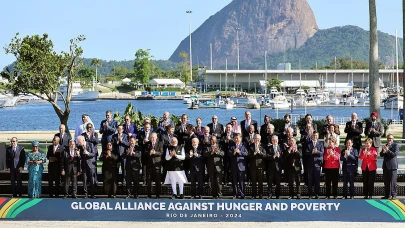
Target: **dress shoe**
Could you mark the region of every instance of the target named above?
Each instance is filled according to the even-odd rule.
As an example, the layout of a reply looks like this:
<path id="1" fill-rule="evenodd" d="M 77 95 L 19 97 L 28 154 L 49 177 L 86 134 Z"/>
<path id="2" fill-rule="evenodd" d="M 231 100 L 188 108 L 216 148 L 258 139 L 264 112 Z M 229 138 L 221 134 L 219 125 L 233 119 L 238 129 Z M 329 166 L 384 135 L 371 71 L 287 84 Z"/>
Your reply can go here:
<path id="1" fill-rule="evenodd" d="M 195 199 L 196 197 L 195 196 L 191 196 L 190 199 Z"/>
<path id="2" fill-rule="evenodd" d="M 69 196 L 66 195 L 64 195 L 63 198 L 65 199 Z"/>
<path id="3" fill-rule="evenodd" d="M 370 196 L 369 195 L 368 199 L 372 199 L 374 197 Z"/>
<path id="4" fill-rule="evenodd" d="M 354 196 L 351 196 L 350 199 L 354 199 Z"/>
<path id="5" fill-rule="evenodd" d="M 363 199 L 368 199 L 368 196 L 364 196 Z"/>
<path id="6" fill-rule="evenodd" d="M 291 200 L 293 197 L 291 196 L 290 195 L 287 199 Z"/>
<path id="7" fill-rule="evenodd" d="M 147 184 L 145 180 L 142 184 L 142 186 L 147 186 Z"/>
<path id="8" fill-rule="evenodd" d="M 91 195 L 90 198 L 95 199 L 96 199 L 96 196 L 95 195 Z"/>
<path id="9" fill-rule="evenodd" d="M 268 194 L 268 199 L 271 199 L 272 198 L 272 194 Z"/>
<path id="10" fill-rule="evenodd" d="M 386 196 L 382 197 L 380 198 L 382 199 L 389 199 L 389 197 L 384 197 Z"/>
<path id="11" fill-rule="evenodd" d="M 175 194 L 173 194 L 171 198 L 172 199 L 176 199 L 177 195 Z"/>
<path id="12" fill-rule="evenodd" d="M 184 195 L 182 194 L 180 194 L 180 199 L 184 199 Z"/>
<path id="13" fill-rule="evenodd" d="M 111 197 L 115 199 L 116 197 L 116 195 L 114 195 Z"/>
<path id="14" fill-rule="evenodd" d="M 131 195 L 129 193 L 126 197 L 126 199 L 132 198 L 131 197 Z"/>
<path id="15" fill-rule="evenodd" d="M 200 195 L 199 194 L 198 199 L 202 199 L 202 196 Z"/>
<path id="16" fill-rule="evenodd" d="M 297 199 L 301 199 L 301 195 L 299 194 L 297 194 Z"/>
<path id="17" fill-rule="evenodd" d="M 319 199 L 319 196 L 317 195 L 316 194 L 315 199 Z"/>
<path id="18" fill-rule="evenodd" d="M 396 196 L 392 196 L 391 195 L 390 200 L 396 200 Z"/>
<path id="19" fill-rule="evenodd" d="M 236 199 L 238 197 L 234 195 L 232 199 Z"/>
<path id="20" fill-rule="evenodd" d="M 330 196 L 326 196 L 326 199 L 330 199 Z"/>
<path id="21" fill-rule="evenodd" d="M 86 193 L 84 197 L 86 200 L 88 197 L 88 195 Z"/>
<path id="22" fill-rule="evenodd" d="M 138 195 L 134 195 L 133 197 L 134 199 L 138 199 L 139 198 Z"/>
<path id="23" fill-rule="evenodd" d="M 259 195 L 259 199 L 263 199 L 263 196 L 261 195 Z"/>
<path id="24" fill-rule="evenodd" d="M 72 195 L 73 200 L 74 199 L 77 199 L 77 196 L 76 195 Z"/>

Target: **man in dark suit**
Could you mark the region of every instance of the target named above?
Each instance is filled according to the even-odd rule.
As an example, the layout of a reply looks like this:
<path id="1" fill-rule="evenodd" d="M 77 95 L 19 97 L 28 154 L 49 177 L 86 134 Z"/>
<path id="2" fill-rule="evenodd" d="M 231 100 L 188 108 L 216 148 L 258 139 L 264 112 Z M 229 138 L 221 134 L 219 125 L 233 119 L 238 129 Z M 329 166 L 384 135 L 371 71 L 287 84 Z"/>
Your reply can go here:
<path id="1" fill-rule="evenodd" d="M 112 119 L 112 113 L 109 109 L 107 112 L 106 110 L 106 119 L 102 121 L 101 122 L 99 130 L 99 133 L 102 134 L 101 142 L 102 144 L 102 149 L 103 151 L 106 150 L 106 146 L 107 142 L 112 142 L 112 137 L 116 132 L 118 126 L 118 122 L 116 120 Z"/>
<path id="2" fill-rule="evenodd" d="M 98 186 L 97 171 L 97 159 L 99 155 L 98 149 L 97 147 L 99 142 L 98 135 L 98 134 L 93 127 L 93 125 L 92 123 L 88 123 L 86 126 L 86 131 L 81 134 L 85 139 L 86 142 L 92 144 L 94 150 L 95 156 L 93 160 L 93 165 L 94 169 L 93 171 L 95 183 L 95 186 Z"/>
<path id="3" fill-rule="evenodd" d="M 323 127 L 323 132 L 321 132 L 322 135 L 321 136 L 325 137 L 330 134 L 329 133 L 330 125 L 334 124 L 334 120 L 332 115 L 327 115 L 326 118 L 326 122 L 327 122 Z M 340 135 L 340 131 L 337 127 L 335 133 L 338 135 Z M 318 130 L 316 129 L 314 128 L 314 130 Z"/>
<path id="4" fill-rule="evenodd" d="M 297 192 L 297 199 L 301 199 L 300 178 L 302 166 L 301 163 L 302 151 L 299 150 L 297 146 L 296 141 L 294 138 L 290 138 L 288 143 L 289 147 L 286 151 L 283 151 L 284 157 L 284 165 L 289 185 L 289 199 L 292 199 L 294 196 L 294 183 L 295 181 Z"/>
<path id="5" fill-rule="evenodd" d="M 173 124 L 170 124 L 166 126 L 166 130 L 165 131 L 161 131 L 159 138 L 159 140 L 162 145 L 162 158 L 161 158 L 163 169 L 163 177 L 165 177 L 167 173 L 167 163 L 165 157 L 167 149 L 170 145 L 171 139 L 174 137 L 178 138 L 177 137 L 174 133 L 175 128 Z"/>
<path id="6" fill-rule="evenodd" d="M 191 142 L 192 142 L 192 144 L 190 150 L 186 150 L 185 152 L 186 154 L 186 158 L 190 158 L 190 168 L 191 188 L 191 198 L 196 198 L 201 199 L 203 194 L 204 175 L 205 171 L 203 152 L 203 147 L 199 146 L 199 142 L 198 138 L 193 138 Z M 198 189 L 196 192 L 196 182 L 197 181 Z M 198 197 L 197 195 L 198 192 Z"/>
<path id="7" fill-rule="evenodd" d="M 112 143 L 114 150 L 118 153 L 120 161 L 121 166 L 122 178 L 122 185 L 126 187 L 126 171 L 125 164 L 126 166 L 125 156 L 123 156 L 123 155 L 129 146 L 129 140 L 128 135 L 127 135 L 122 131 L 124 130 L 122 125 L 119 125 L 117 129 L 117 133 L 112 136 Z"/>
<path id="8" fill-rule="evenodd" d="M 215 114 L 213 117 L 212 115 L 212 123 L 209 123 L 207 126 L 209 127 L 210 131 L 211 134 L 217 136 L 217 137 L 221 135 L 223 132 L 223 125 L 219 123 L 218 122 L 218 118 Z"/>
<path id="9" fill-rule="evenodd" d="M 255 125 L 251 125 L 248 127 L 248 131 L 243 138 L 242 142 L 247 146 L 245 147 L 249 147 L 252 144 L 254 143 L 254 138 L 256 134 L 256 130 L 254 126 Z"/>
<path id="10" fill-rule="evenodd" d="M 382 151 L 380 152 L 380 156 L 384 158 L 383 165 L 383 171 L 384 181 L 385 193 L 384 198 L 387 199 L 396 199 L 397 192 L 396 189 L 397 176 L 398 162 L 397 158 L 399 151 L 399 146 L 398 144 L 394 142 L 394 137 L 392 134 L 388 134 L 387 139 L 387 144 L 382 147 Z"/>
<path id="11" fill-rule="evenodd" d="M 383 127 L 381 123 L 376 119 L 378 119 L 378 115 L 375 111 L 370 114 L 370 118 L 371 122 L 367 122 L 366 125 L 364 133 L 367 138 L 371 138 L 373 143 L 372 144 L 373 147 L 377 148 L 377 150 L 379 149 L 381 142 L 381 136 L 383 132 Z"/>
<path id="12" fill-rule="evenodd" d="M 308 141 L 308 145 L 305 147 L 307 148 L 305 152 L 306 156 L 308 156 L 307 164 L 308 174 L 308 190 L 309 198 L 313 197 L 312 196 L 312 188 L 314 184 L 315 186 L 315 198 L 319 200 L 320 180 L 320 173 L 322 165 L 324 149 L 323 142 L 318 141 L 319 137 L 319 133 L 315 130 L 312 135 L 312 140 Z"/>
<path id="13" fill-rule="evenodd" d="M 11 185 L 13 197 L 17 197 L 17 193 L 20 198 L 22 195 L 22 184 L 21 173 L 24 168 L 24 167 L 26 156 L 24 148 L 22 146 L 18 145 L 18 141 L 16 137 L 12 137 L 10 143 L 12 144 L 7 148 L 6 153 L 6 165 L 7 169 L 10 174 L 11 178 Z"/>
<path id="14" fill-rule="evenodd" d="M 268 187 L 268 199 L 272 199 L 272 190 L 273 180 L 276 186 L 275 193 L 277 199 L 279 199 L 281 186 L 280 186 L 282 167 L 283 169 L 283 153 L 281 148 L 278 144 L 278 137 L 277 135 L 273 135 L 271 139 L 271 143 L 267 148 L 267 154 L 266 158 L 267 162 L 266 167 L 266 172 Z"/>
<path id="15" fill-rule="evenodd" d="M 47 156 L 48 161 L 49 159 L 48 170 L 48 175 L 49 195 L 52 199 L 55 195 L 55 197 L 59 197 L 60 180 L 61 172 L 61 159 L 62 155 L 64 152 L 64 147 L 61 145 L 59 145 L 60 138 L 56 136 L 55 136 L 53 140 L 53 144 L 48 147 Z M 55 184 L 55 189 L 54 186 L 54 182 Z"/>
<path id="16" fill-rule="evenodd" d="M 65 177 L 64 182 L 65 191 L 64 198 L 67 198 L 69 191 L 69 187 L 72 176 L 73 178 L 73 191 L 72 198 L 76 199 L 77 197 L 77 178 L 80 174 L 80 161 L 81 159 L 80 154 L 80 150 L 76 147 L 76 143 L 75 140 L 71 139 L 69 143 L 69 147 L 65 149 L 63 154 L 61 158 L 61 175 Z"/>
<path id="17" fill-rule="evenodd" d="M 229 148 L 229 149 L 228 153 L 230 157 L 231 173 L 232 171 L 233 181 L 233 199 L 235 199 L 239 194 L 242 199 L 246 198 L 245 197 L 245 183 L 244 183 L 246 167 L 246 162 L 245 158 L 247 157 L 248 153 L 247 149 L 243 143 L 242 142 L 242 138 L 241 134 L 237 133 L 235 134 L 234 135 L 234 141 Z"/>
<path id="18" fill-rule="evenodd" d="M 138 130 L 135 124 L 131 123 L 131 117 L 128 115 L 126 115 L 125 118 L 125 123 L 123 125 L 124 129 L 124 133 L 128 135 L 130 139 L 132 137 L 136 138 L 138 133 Z"/>
<path id="19" fill-rule="evenodd" d="M 266 129 L 263 129 L 264 132 L 261 133 L 261 142 L 264 147 L 270 146 L 272 143 L 272 136 L 278 134 L 275 132 L 275 128 L 274 125 L 269 123 L 270 124 L 265 125 Z M 262 131 L 262 128 L 261 129 Z"/>
<path id="20" fill-rule="evenodd" d="M 248 134 L 248 129 L 250 125 L 253 125 L 255 130 L 255 133 L 258 133 L 258 125 L 256 120 L 252 120 L 251 117 L 251 113 L 249 111 L 245 111 L 245 120 L 241 121 L 240 124 L 241 129 L 242 137 L 246 137 Z"/>
<path id="21" fill-rule="evenodd" d="M 62 145 L 63 145 L 64 148 L 68 148 L 69 147 L 69 143 L 72 138 L 71 139 L 71 134 L 66 132 L 65 131 L 66 128 L 64 124 L 61 124 L 59 127 L 59 133 L 58 133 L 53 136 L 56 136 L 60 138 L 59 144 Z"/>
<path id="22" fill-rule="evenodd" d="M 256 198 L 257 194 L 257 187 L 258 185 L 258 190 L 259 198 L 262 199 L 263 197 L 263 173 L 265 169 L 265 162 L 266 152 L 265 148 L 260 145 L 261 137 L 259 134 L 254 135 L 254 139 L 253 143 L 249 145 L 248 149 L 249 165 L 249 170 L 252 183 L 252 198 Z"/>
<path id="23" fill-rule="evenodd" d="M 171 125 L 175 125 L 174 124 L 173 120 L 170 119 L 170 113 L 166 111 L 163 114 L 163 116 L 161 120 L 159 121 L 157 130 L 155 131 L 159 134 L 161 134 L 163 132 L 167 131 L 167 126 Z"/>
<path id="24" fill-rule="evenodd" d="M 77 137 L 78 145 L 78 147 L 80 151 L 81 163 L 81 169 L 83 176 L 83 185 L 85 196 L 87 199 L 90 192 L 91 198 L 95 198 L 95 177 L 94 172 L 95 168 L 94 165 L 96 153 L 92 144 L 86 142 L 84 136 L 81 135 Z M 90 187 L 90 191 L 88 191 L 88 181 L 89 179 Z"/>
<path id="25" fill-rule="evenodd" d="M 144 152 L 145 150 L 145 145 L 150 141 L 150 137 L 152 133 L 150 123 L 146 122 L 145 122 L 143 126 L 143 131 L 138 132 L 137 138 L 138 142 L 138 144 L 142 153 L 141 159 L 142 167 L 142 178 L 143 186 L 146 186 L 147 184 L 147 180 L 146 176 L 147 170 L 147 157 Z"/>
<path id="26" fill-rule="evenodd" d="M 224 156 L 224 152 L 217 143 L 217 137 L 213 135 L 211 138 L 211 146 L 207 147 L 206 148 L 204 152 L 204 156 L 206 159 L 206 164 L 209 177 L 210 182 L 211 180 L 212 195 L 214 199 L 222 198 L 222 172 L 224 168 L 223 163 L 222 161 Z"/>
<path id="27" fill-rule="evenodd" d="M 140 161 L 142 154 L 140 147 L 136 146 L 136 139 L 132 137 L 130 140 L 129 148 L 122 154 L 122 157 L 125 162 L 125 167 L 127 175 L 126 176 L 126 180 L 127 184 L 126 187 L 127 193 L 127 197 L 125 198 L 129 199 L 132 195 L 136 200 L 138 198 L 139 180 L 139 174 L 141 166 Z"/>
<path id="28" fill-rule="evenodd" d="M 180 145 L 184 145 L 186 140 L 188 137 L 187 128 L 188 116 L 185 114 L 184 113 L 181 117 L 181 123 L 180 123 L 175 126 L 175 133 L 178 137 L 178 144 Z"/>
<path id="29" fill-rule="evenodd" d="M 348 196 L 347 192 L 348 188 L 348 183 L 350 183 L 350 199 L 354 199 L 354 184 L 355 176 L 357 172 L 357 160 L 359 155 L 358 151 L 354 148 L 352 146 L 353 144 L 351 140 L 347 140 L 345 145 L 346 145 L 345 149 L 341 151 L 341 155 L 340 160 L 344 161 L 343 162 L 342 164 L 343 180 L 343 197 L 348 200 Z"/>
<path id="30" fill-rule="evenodd" d="M 160 196 L 161 184 L 161 163 L 163 151 L 162 143 L 158 141 L 157 140 L 157 133 L 153 132 L 151 135 L 150 140 L 145 146 L 145 148 L 144 152 L 147 158 L 147 195 L 150 199 L 151 198 L 152 190 L 151 192 L 152 186 L 152 182 L 154 179 L 155 183 L 155 188 L 156 196 L 157 200 Z"/>
<path id="31" fill-rule="evenodd" d="M 291 123 L 291 115 L 289 114 L 285 114 L 284 117 L 284 125 L 280 127 L 279 132 L 278 131 L 280 138 L 281 136 L 280 141 L 287 141 L 284 139 L 288 138 L 287 133 L 288 128 L 292 128 L 293 129 L 293 133 L 292 137 L 295 137 L 297 134 L 297 129 L 295 125 Z"/>
<path id="32" fill-rule="evenodd" d="M 230 145 L 232 144 L 234 136 L 233 135 L 234 133 L 232 132 L 233 128 L 234 127 L 230 124 L 227 124 L 225 130 L 225 131 L 220 139 L 220 143 L 219 143 L 224 153 L 223 159 L 224 171 L 223 181 L 225 188 L 230 181 L 231 174 L 230 165 L 230 157 L 228 153 Z"/>
<path id="33" fill-rule="evenodd" d="M 363 126 L 361 122 L 357 120 L 357 115 L 356 113 L 352 113 L 351 117 L 351 121 L 347 122 L 345 126 L 344 132 L 347 133 L 346 140 L 351 139 L 353 143 L 353 147 L 359 152 L 362 145 L 361 139 L 361 135 L 363 132 Z"/>

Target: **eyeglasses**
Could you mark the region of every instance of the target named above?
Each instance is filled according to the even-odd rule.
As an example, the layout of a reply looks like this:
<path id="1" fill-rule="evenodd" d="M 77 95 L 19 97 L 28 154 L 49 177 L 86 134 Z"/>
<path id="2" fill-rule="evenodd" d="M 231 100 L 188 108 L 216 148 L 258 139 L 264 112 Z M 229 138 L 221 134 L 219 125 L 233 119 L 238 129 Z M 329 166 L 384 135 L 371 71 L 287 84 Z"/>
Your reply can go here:
<path id="1" fill-rule="evenodd" d="M 87 129 L 92 129 L 92 127 L 87 127 Z"/>
<path id="2" fill-rule="evenodd" d="M 390 139 L 395 139 L 393 138 L 387 138 Z"/>
<path id="3" fill-rule="evenodd" d="M 12 142 L 17 142 L 15 141 L 9 141 Z"/>
<path id="4" fill-rule="evenodd" d="M 131 119 L 126 119 L 124 120 L 129 121 Z"/>

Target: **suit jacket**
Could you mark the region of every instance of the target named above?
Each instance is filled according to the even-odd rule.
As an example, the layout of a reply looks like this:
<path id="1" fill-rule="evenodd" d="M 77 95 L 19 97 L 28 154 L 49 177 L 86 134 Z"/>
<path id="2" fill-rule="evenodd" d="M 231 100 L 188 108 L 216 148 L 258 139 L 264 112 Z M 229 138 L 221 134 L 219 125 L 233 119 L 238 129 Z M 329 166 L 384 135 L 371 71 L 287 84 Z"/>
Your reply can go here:
<path id="1" fill-rule="evenodd" d="M 246 167 L 246 158 L 248 154 L 248 151 L 244 144 L 242 142 L 237 146 L 235 142 L 232 142 L 229 147 L 228 154 L 230 158 L 230 164 L 232 172 L 241 171 L 245 171 Z M 239 148 L 240 152 L 235 154 L 234 155 L 234 150 L 237 148 Z"/>
<path id="2" fill-rule="evenodd" d="M 219 142 L 219 144 L 224 152 L 224 158 L 226 158 L 226 160 L 229 156 L 228 152 L 229 150 L 229 146 L 232 144 L 233 140 L 233 134 L 235 133 L 231 132 L 230 135 L 230 140 L 227 140 L 228 133 L 227 135 L 227 133 L 223 133 Z"/>
<path id="3" fill-rule="evenodd" d="M 246 120 L 242 120 L 240 123 L 241 132 L 243 137 L 247 136 L 245 135 L 248 134 L 248 130 L 249 129 L 245 128 L 245 124 Z M 253 125 L 255 129 L 255 133 L 258 133 L 258 125 L 256 120 L 252 120 L 251 118 L 250 125 Z"/>
<path id="4" fill-rule="evenodd" d="M 212 145 L 210 143 L 211 137 L 211 135 L 205 136 L 205 134 L 203 135 L 198 137 L 199 139 L 199 144 L 203 146 L 204 148 Z M 205 141 L 206 137 L 208 138 L 208 142 Z M 184 148 L 186 149 L 186 152 L 188 148 L 189 150 L 189 147 Z M 190 141 L 190 146 L 191 144 L 191 139 Z"/>
<path id="5" fill-rule="evenodd" d="M 99 133 L 102 134 L 102 138 L 101 139 L 102 143 L 112 142 L 112 138 L 116 131 L 118 126 L 118 122 L 116 120 L 112 119 L 113 120 L 109 121 L 108 126 L 107 128 L 104 128 L 104 123 L 108 121 L 106 120 L 101 121 L 100 127 L 99 129 Z"/>
<path id="6" fill-rule="evenodd" d="M 216 127 L 214 131 L 213 125 L 215 124 L 211 123 L 210 123 L 207 125 L 210 129 L 210 133 L 212 134 L 216 133 L 217 136 L 220 136 L 224 131 L 223 125 L 219 123 L 216 124 Z"/>
<path id="7" fill-rule="evenodd" d="M 302 152 L 301 150 L 297 148 L 295 152 L 293 152 L 290 150 L 284 151 L 284 167 L 287 172 L 295 170 L 296 171 L 300 171 L 302 168 L 301 162 Z"/>
<path id="8" fill-rule="evenodd" d="M 147 138 L 149 140 L 152 133 L 152 131 L 149 131 L 148 133 L 148 137 L 146 137 L 147 135 L 145 131 L 141 131 L 139 132 L 138 133 L 137 138 L 138 144 L 140 148 L 140 149 L 142 152 L 146 149 L 145 148 L 146 143 L 143 141 Z"/>
<path id="9" fill-rule="evenodd" d="M 13 146 L 8 147 L 6 151 L 6 167 L 10 169 L 11 170 L 22 168 L 24 168 L 26 158 L 26 154 L 24 149 L 25 148 L 17 144 L 15 153 L 13 152 L 12 147 Z"/>
<path id="10" fill-rule="evenodd" d="M 213 153 L 212 150 L 212 146 L 206 147 L 204 152 L 204 156 L 206 159 L 206 164 L 208 172 L 216 172 L 220 173 L 224 169 L 223 164 L 223 158 L 225 154 L 223 150 L 220 147 L 220 145 L 216 145 L 218 146 L 218 151 L 217 153 Z"/>
<path id="11" fill-rule="evenodd" d="M 322 135 L 322 137 L 326 136 L 329 128 L 329 124 L 325 124 L 322 129 L 324 130 L 321 132 L 323 134 L 319 136 L 321 137 Z M 338 129 L 334 132 L 339 135 L 340 135 L 340 130 Z"/>
<path id="12" fill-rule="evenodd" d="M 390 143 L 392 144 L 388 146 L 388 150 L 385 154 L 382 150 L 380 153 L 380 156 L 384 158 L 382 168 L 384 169 L 388 169 L 393 170 L 398 169 L 398 163 L 397 156 L 399 152 L 399 145 L 396 143 Z"/>
<path id="13" fill-rule="evenodd" d="M 169 135 L 167 132 L 168 131 L 164 131 L 163 133 L 162 131 L 159 137 L 159 141 L 161 142 L 163 150 L 163 153 L 162 155 L 164 158 L 166 150 L 170 145 L 170 142 L 171 138 L 176 137 L 177 139 L 177 135 L 176 135 L 173 133 L 170 138 Z"/>
<path id="14" fill-rule="evenodd" d="M 253 139 L 255 137 L 256 133 L 253 134 L 251 138 L 250 135 L 250 133 L 248 132 L 243 138 L 242 142 L 244 143 L 246 147 L 249 147 L 251 143 L 251 139 Z"/>
<path id="15" fill-rule="evenodd" d="M 304 155 L 306 155 L 308 157 L 307 161 L 307 165 L 308 167 L 312 167 L 321 168 L 322 166 L 323 157 L 324 151 L 324 146 L 322 141 L 317 140 L 315 147 L 312 140 L 308 140 L 307 143 L 306 149 Z M 314 154 L 313 151 L 314 147 L 316 150 L 316 152 Z"/>
<path id="16" fill-rule="evenodd" d="M 276 135 L 276 133 L 270 134 L 266 132 L 262 135 L 263 134 L 259 134 L 261 135 L 261 142 L 264 147 L 265 147 L 269 146 L 272 142 L 271 141 L 272 136 L 275 135 Z"/>
<path id="17" fill-rule="evenodd" d="M 174 132 L 178 137 L 178 144 L 180 145 L 184 145 L 184 144 L 188 137 L 187 129 L 186 128 L 187 124 L 186 124 L 183 129 L 183 127 L 181 123 L 180 123 L 175 126 L 175 132 Z"/>
<path id="18" fill-rule="evenodd" d="M 198 146 L 196 149 L 192 147 L 188 150 L 185 150 L 186 158 L 190 160 L 190 172 L 203 172 L 205 171 L 204 160 L 204 150 L 203 152 L 204 147 L 202 146 Z M 190 156 L 190 151 L 193 151 L 193 156 Z M 194 156 L 195 151 L 197 154 L 197 156 Z"/>
<path id="19" fill-rule="evenodd" d="M 283 138 L 287 138 L 287 135 L 285 133 L 285 123 L 281 126 L 280 127 L 278 133 L 279 133 L 279 137 L 283 139 Z M 290 123 L 289 128 L 290 126 L 293 130 L 293 137 L 297 136 L 297 129 L 295 125 Z"/>
<path id="20" fill-rule="evenodd" d="M 266 151 L 259 143 L 258 145 L 259 151 L 260 152 L 256 153 L 256 144 L 250 144 L 248 151 L 249 165 L 249 169 L 264 169 L 265 167 L 265 163 Z"/>
<path id="21" fill-rule="evenodd" d="M 153 169 L 160 170 L 162 161 L 161 161 L 163 153 L 163 145 L 161 142 L 157 141 L 155 142 L 154 147 L 151 141 L 150 141 L 145 144 L 145 149 L 143 152 L 147 160 L 147 168 L 149 169 Z M 151 156 L 150 152 L 153 148 L 155 150 L 155 154 L 152 154 Z"/>
<path id="22" fill-rule="evenodd" d="M 347 134 L 345 142 L 349 139 L 352 139 L 353 143 L 353 147 L 358 148 L 360 148 L 362 144 L 361 139 L 361 135 L 363 132 L 363 126 L 361 122 L 360 121 L 356 121 L 355 128 L 352 128 L 352 121 L 350 121 L 346 123 L 344 131 Z"/>
<path id="23" fill-rule="evenodd" d="M 120 143 L 119 138 L 119 134 L 117 133 L 112 136 L 112 143 L 113 147 L 117 154 L 121 157 L 126 151 L 126 150 L 129 146 L 129 138 L 127 134 L 122 133 L 122 138 Z"/>
<path id="24" fill-rule="evenodd" d="M 267 154 L 266 158 L 267 162 L 267 168 L 270 172 L 273 170 L 281 171 L 283 168 L 283 157 L 284 155 L 281 146 L 277 145 L 277 149 L 275 151 L 273 145 L 269 145 L 267 148 Z M 280 156 L 280 157 L 273 158 L 276 152 L 279 152 Z"/>
<path id="25" fill-rule="evenodd" d="M 61 137 L 60 133 L 55 134 L 54 136 L 56 136 L 60 138 L 59 144 L 64 146 L 65 148 L 68 147 L 69 147 L 69 142 L 72 138 L 70 133 L 66 133 L 66 131 L 63 135 L 63 137 Z"/>
<path id="26" fill-rule="evenodd" d="M 159 121 L 157 130 L 155 131 L 160 134 L 161 134 L 161 133 L 166 131 L 166 126 L 167 126 L 171 124 L 173 124 L 174 126 L 174 124 L 173 120 L 169 119 L 170 120 L 167 120 L 165 124 L 164 123 L 163 125 L 164 121 L 163 119 Z"/>
<path id="27" fill-rule="evenodd" d="M 352 147 L 350 150 L 350 155 L 346 157 L 345 156 L 345 152 L 346 148 L 342 149 L 341 151 L 341 155 L 340 160 L 342 160 L 343 161 L 342 166 L 342 171 L 348 171 L 355 172 L 357 168 L 357 162 L 359 154 L 358 153 L 357 149 L 356 149 Z"/>
<path id="28" fill-rule="evenodd" d="M 142 154 L 142 153 L 139 146 L 137 145 L 133 148 L 133 152 L 135 153 L 127 154 L 127 151 L 126 151 L 122 154 L 122 158 L 125 159 L 126 159 L 125 164 L 125 170 L 128 171 L 136 171 L 140 170 L 141 166 L 141 161 L 140 161 Z"/>
<path id="29" fill-rule="evenodd" d="M 58 165 L 60 169 L 60 165 L 62 154 L 63 156 L 64 149 L 63 145 L 60 145 L 58 144 L 56 149 L 54 153 L 55 146 L 53 144 L 49 146 L 47 152 L 47 156 L 46 156 L 49 161 L 49 167 L 52 164 Z M 52 162 L 50 160 L 50 158 L 55 158 L 58 160 L 54 162 Z"/>
<path id="30" fill-rule="evenodd" d="M 128 135 L 129 136 L 128 132 L 129 133 L 133 134 L 132 135 L 131 137 L 136 138 L 138 133 L 138 130 L 135 124 L 130 123 L 129 127 L 125 124 L 122 125 L 124 129 L 124 133 Z"/>
<path id="31" fill-rule="evenodd" d="M 191 134 L 193 135 L 189 135 L 185 142 L 184 141 L 184 146 L 185 152 L 190 151 L 188 150 L 192 149 L 192 139 L 197 138 L 199 137 L 195 134 Z M 199 142 L 201 146 L 202 142 L 200 138 L 199 141 Z"/>
<path id="32" fill-rule="evenodd" d="M 74 151 L 74 155 L 72 158 L 70 155 L 70 148 L 68 147 L 69 148 L 65 148 L 61 158 L 61 169 L 63 172 L 64 170 L 66 174 L 64 175 L 68 175 L 72 173 L 72 171 L 75 175 L 76 173 L 81 171 L 81 167 L 80 166 L 81 162 L 81 157 L 79 156 L 77 156 L 76 151 Z"/>
<path id="33" fill-rule="evenodd" d="M 364 172 L 368 166 L 369 171 L 372 171 L 377 169 L 377 151 L 375 148 L 371 147 L 370 150 L 370 155 L 365 155 L 364 150 L 365 152 L 365 148 L 362 148 L 359 157 L 362 161 L 362 163 L 361 167 Z"/>
<path id="34" fill-rule="evenodd" d="M 80 150 L 81 164 L 81 168 L 82 170 L 95 169 L 95 164 L 94 166 L 95 160 L 95 158 L 96 154 L 93 145 L 90 143 L 86 143 L 86 145 L 85 147 L 81 146 L 78 146 L 79 150 Z M 84 154 L 84 150 L 85 150 L 90 154 Z"/>
<path id="35" fill-rule="evenodd" d="M 366 125 L 365 130 L 364 132 L 366 137 L 371 138 L 373 143 L 372 144 L 373 147 L 379 148 L 381 143 L 381 138 L 383 131 L 383 127 L 381 123 L 377 121 L 374 124 L 374 126 L 372 122 L 367 122 Z M 375 132 L 371 132 L 370 130 L 374 128 Z"/>
<path id="36" fill-rule="evenodd" d="M 81 135 L 86 139 L 84 140 L 88 143 L 91 143 L 93 146 L 96 154 L 96 158 L 99 155 L 97 146 L 99 142 L 98 133 L 96 132 L 94 132 L 94 137 L 91 133 L 89 137 L 86 133 L 86 132 Z"/>

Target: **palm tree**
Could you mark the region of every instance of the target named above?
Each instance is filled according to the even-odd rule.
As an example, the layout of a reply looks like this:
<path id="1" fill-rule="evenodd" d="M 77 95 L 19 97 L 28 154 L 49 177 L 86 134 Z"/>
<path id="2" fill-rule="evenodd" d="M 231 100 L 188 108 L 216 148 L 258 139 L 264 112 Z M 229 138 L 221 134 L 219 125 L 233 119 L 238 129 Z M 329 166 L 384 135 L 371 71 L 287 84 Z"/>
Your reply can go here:
<path id="1" fill-rule="evenodd" d="M 96 78 L 95 76 L 96 81 L 96 83 L 98 78 L 97 75 L 97 67 L 102 65 L 101 60 L 96 58 L 95 58 L 91 60 L 91 65 L 96 67 Z"/>
<path id="2" fill-rule="evenodd" d="M 376 2 L 375 0 L 369 0 L 369 6 L 370 28 L 370 33 L 369 66 L 369 83 L 370 105 L 370 112 L 377 112 L 380 117 L 380 96 L 379 79 L 378 56 L 378 44 L 377 25 Z"/>

